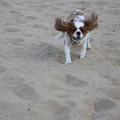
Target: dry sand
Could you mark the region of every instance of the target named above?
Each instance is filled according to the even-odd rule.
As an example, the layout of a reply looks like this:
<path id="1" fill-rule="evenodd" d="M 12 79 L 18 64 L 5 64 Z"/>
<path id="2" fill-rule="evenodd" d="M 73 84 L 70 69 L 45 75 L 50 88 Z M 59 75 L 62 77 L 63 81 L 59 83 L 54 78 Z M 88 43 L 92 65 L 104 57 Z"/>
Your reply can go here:
<path id="1" fill-rule="evenodd" d="M 65 65 L 64 46 L 63 39 L 55 41 L 53 37 L 59 33 L 54 28 L 54 20 L 57 15 L 65 19 L 72 10 L 78 9 L 82 9 L 82 2 L 78 0 L 7 0 L 0 0 L 0 120 L 120 120 L 120 0 L 87 0 L 83 2 L 86 8 L 83 12 L 90 13 L 90 11 L 95 11 L 99 17 L 99 27 L 92 32 L 90 41 L 92 48 L 92 50 L 87 51 L 85 59 L 79 60 L 80 48 L 72 48 L 71 50 L 72 64 Z"/>

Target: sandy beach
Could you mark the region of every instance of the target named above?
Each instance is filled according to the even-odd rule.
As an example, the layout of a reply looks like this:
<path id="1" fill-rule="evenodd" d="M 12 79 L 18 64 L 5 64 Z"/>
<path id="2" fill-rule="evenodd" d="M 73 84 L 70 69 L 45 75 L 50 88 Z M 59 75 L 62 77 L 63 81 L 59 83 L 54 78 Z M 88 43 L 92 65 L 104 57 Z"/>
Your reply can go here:
<path id="1" fill-rule="evenodd" d="M 16 0 L 0 0 L 0 120 L 120 120 L 120 0 L 87 0 L 83 1 L 77 0 Z M 72 11 L 77 9 L 84 10 L 84 12 L 88 14 L 94 11 L 98 14 L 98 28 L 92 31 L 91 34 L 90 42 L 92 49 L 87 51 L 85 59 L 79 59 L 80 47 L 71 49 L 72 63 L 65 65 L 64 45 L 64 41 L 63 39 L 56 41 L 55 37 L 59 32 L 54 29 L 55 17 L 60 17 L 65 20 Z"/>

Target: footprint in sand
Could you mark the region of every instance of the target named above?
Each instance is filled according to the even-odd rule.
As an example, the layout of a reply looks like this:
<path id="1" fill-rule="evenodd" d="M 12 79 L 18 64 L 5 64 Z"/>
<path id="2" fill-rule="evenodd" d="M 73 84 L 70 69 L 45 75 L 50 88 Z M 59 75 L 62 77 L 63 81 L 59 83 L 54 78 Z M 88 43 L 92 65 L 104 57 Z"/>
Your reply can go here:
<path id="1" fill-rule="evenodd" d="M 21 84 L 15 87 L 14 92 L 16 95 L 22 99 L 29 100 L 33 100 L 33 99 L 35 96 L 36 90 L 28 85 L 24 83 Z"/>
<path id="2" fill-rule="evenodd" d="M 64 108 L 60 110 L 59 111 L 55 117 L 54 116 L 53 120 L 70 120 L 70 114 L 69 116 L 70 112 L 70 109 L 66 107 L 62 107 Z"/>
<path id="3" fill-rule="evenodd" d="M 46 100 L 48 101 L 43 100 L 45 101 L 38 103 L 35 104 L 34 102 L 33 108 L 30 109 L 32 109 L 30 113 L 28 114 L 27 119 L 30 120 L 36 120 L 37 117 L 37 120 L 44 120 L 42 119 L 47 120 L 70 120 L 70 113 L 71 111 L 68 107 L 64 106 L 53 100 Z M 47 113 L 46 115 L 43 113 Z"/>
<path id="4" fill-rule="evenodd" d="M 94 103 L 96 113 L 97 112 L 104 112 L 115 108 L 116 107 L 116 103 L 113 101 L 109 99 L 101 99 L 99 100 Z"/>
<path id="5" fill-rule="evenodd" d="M 115 108 L 116 108 L 116 103 L 113 101 L 109 99 L 101 99 L 99 100 L 95 102 L 94 101 L 94 106 L 96 113 L 93 117 L 93 120 L 95 120 L 99 119 L 103 117 L 107 114 L 107 111 L 111 110 Z"/>
<path id="6" fill-rule="evenodd" d="M 40 45 L 40 52 L 38 53 L 38 57 L 39 55 L 41 59 L 45 59 L 48 60 L 49 59 L 53 59 L 54 58 L 55 59 L 59 54 L 60 53 L 59 49 L 55 47 L 44 42 L 41 42 Z"/>
<path id="7" fill-rule="evenodd" d="M 83 81 L 78 78 L 68 74 L 67 76 L 66 74 L 66 82 L 67 84 L 72 86 L 75 87 L 83 87 L 89 84 L 88 83 L 87 81 Z"/>
<path id="8" fill-rule="evenodd" d="M 49 111 L 50 109 L 53 114 L 54 112 L 54 118 L 51 120 L 70 120 L 70 109 L 68 107 L 60 105 L 61 104 L 57 103 L 54 101 L 48 100 L 50 101 L 45 102 L 47 106 L 47 108 Z"/>

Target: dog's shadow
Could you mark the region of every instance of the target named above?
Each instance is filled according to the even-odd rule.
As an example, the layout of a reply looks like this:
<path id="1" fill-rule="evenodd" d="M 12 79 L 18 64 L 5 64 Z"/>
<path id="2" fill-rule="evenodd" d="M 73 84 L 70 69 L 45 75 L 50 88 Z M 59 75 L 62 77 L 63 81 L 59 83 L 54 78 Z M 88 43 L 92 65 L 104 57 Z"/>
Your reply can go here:
<path id="1" fill-rule="evenodd" d="M 10 57 L 14 58 L 18 58 L 24 60 L 22 59 L 26 60 L 41 61 L 47 61 L 45 62 L 49 61 L 47 62 L 51 61 L 55 61 L 59 63 L 64 64 L 65 62 L 65 55 L 64 50 L 61 50 L 54 46 L 44 42 L 40 42 L 40 43 L 39 47 L 23 46 L 21 47 L 23 48 L 17 48 L 13 49 L 10 53 L 14 53 L 13 54 L 9 54 Z M 73 53 L 71 53 L 71 57 L 73 62 L 76 59 L 78 59 L 78 55 L 76 55 Z"/>
<path id="2" fill-rule="evenodd" d="M 39 60 L 43 60 L 47 61 L 48 60 L 52 60 L 53 61 L 54 60 L 60 63 L 63 63 L 64 61 L 63 57 L 64 59 L 63 55 L 64 57 L 64 51 L 61 51 L 56 47 L 47 43 L 43 42 L 41 42 L 39 48 L 39 53 L 38 51 L 37 56 L 39 56 Z"/>
<path id="3" fill-rule="evenodd" d="M 43 42 L 41 43 L 40 44 L 40 52 L 38 53 L 39 59 L 46 60 L 50 60 L 50 59 L 60 63 L 63 64 L 65 63 L 65 55 L 64 51 L 65 50 L 61 51 L 56 47 L 52 45 L 48 44 L 44 42 Z M 79 59 L 79 54 L 74 54 L 74 50 L 71 54 L 71 60 L 74 61 L 78 59 Z M 77 49 L 76 51 L 78 51 Z"/>

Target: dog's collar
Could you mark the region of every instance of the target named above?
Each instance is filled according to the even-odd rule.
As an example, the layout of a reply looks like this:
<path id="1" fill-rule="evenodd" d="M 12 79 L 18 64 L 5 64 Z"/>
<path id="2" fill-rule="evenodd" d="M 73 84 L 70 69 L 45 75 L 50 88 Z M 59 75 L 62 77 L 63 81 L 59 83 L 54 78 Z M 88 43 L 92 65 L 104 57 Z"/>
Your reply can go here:
<path id="1" fill-rule="evenodd" d="M 78 40 L 80 41 L 75 41 L 74 38 L 70 38 L 71 42 L 75 44 L 76 43 L 81 43 L 82 39 Z"/>

